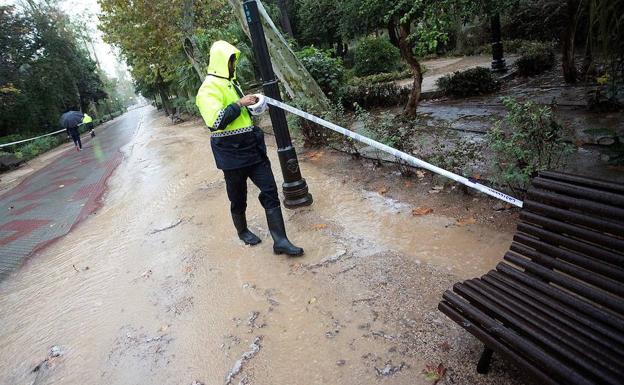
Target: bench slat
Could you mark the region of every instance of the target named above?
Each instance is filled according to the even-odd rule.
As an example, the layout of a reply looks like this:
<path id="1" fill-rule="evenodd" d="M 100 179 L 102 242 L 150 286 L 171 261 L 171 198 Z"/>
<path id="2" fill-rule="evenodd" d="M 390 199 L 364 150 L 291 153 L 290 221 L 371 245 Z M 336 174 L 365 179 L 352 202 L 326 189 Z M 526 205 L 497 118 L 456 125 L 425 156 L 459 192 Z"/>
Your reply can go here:
<path id="1" fill-rule="evenodd" d="M 531 187 L 527 193 L 528 198 L 534 201 L 550 204 L 557 207 L 568 209 L 575 209 L 582 212 L 588 212 L 594 215 L 600 215 L 620 221 L 624 221 L 624 209 L 619 208 L 585 199 L 576 198 Z"/>
<path id="2" fill-rule="evenodd" d="M 568 196 L 591 200 L 596 202 L 600 202 L 609 205 L 620 207 L 624 207 L 624 195 L 596 189 L 588 187 L 571 184 L 566 182 L 537 177 L 532 180 L 532 185 L 535 187 L 559 193 Z"/>
<path id="3" fill-rule="evenodd" d="M 517 231 L 537 237 L 556 245 L 562 246 L 573 251 L 579 252 L 596 259 L 601 260 L 619 266 L 624 265 L 624 257 L 616 252 L 601 248 L 597 246 L 579 241 L 538 227 L 527 223 L 520 223 L 517 227 Z"/>
<path id="4" fill-rule="evenodd" d="M 587 285 L 580 281 L 553 271 L 535 263 L 519 255 L 512 252 L 506 252 L 504 259 L 517 265 L 525 269 L 525 271 L 539 276 L 593 302 L 603 306 L 608 309 L 620 313 L 624 313 L 624 300 L 608 293 Z"/>
<path id="5" fill-rule="evenodd" d="M 563 221 L 588 227 L 621 237 L 624 237 L 624 226 L 622 223 L 614 222 L 601 218 L 555 207 L 530 200 L 525 200 L 523 204 L 523 210 Z"/>
<path id="6" fill-rule="evenodd" d="M 573 183 L 579 185 L 616 193 L 624 194 L 624 184 L 616 183 L 588 177 L 552 171 L 539 171 L 539 177 L 540 177 Z"/>
<path id="7" fill-rule="evenodd" d="M 495 338 L 477 324 L 471 322 L 466 318 L 447 302 L 443 301 L 438 304 L 438 309 L 449 317 L 492 349 L 504 355 L 512 362 L 526 370 L 537 380 L 539 384 L 548 385 L 559 385 L 560 383 L 544 372 L 543 369 L 539 368 L 523 357 L 519 355 L 513 350 Z"/>
<path id="8" fill-rule="evenodd" d="M 531 212 L 522 212 L 520 215 L 520 219 L 526 222 L 540 226 L 545 229 L 558 233 L 573 237 L 579 240 L 592 243 L 595 245 L 600 245 L 609 248 L 615 253 L 621 255 L 618 251 L 624 250 L 624 240 L 620 239 L 594 231 L 562 222 L 557 220 L 548 218 Z"/>
<path id="9" fill-rule="evenodd" d="M 518 328 L 527 334 L 528 338 L 539 344 L 544 344 L 557 353 L 563 356 L 572 363 L 584 368 L 590 372 L 599 372 L 603 370 L 609 370 L 612 374 L 604 377 L 605 381 L 612 380 L 617 376 L 624 375 L 624 370 L 617 364 L 622 361 L 623 357 L 600 353 L 601 346 L 597 345 L 584 336 L 577 333 L 566 325 L 512 297 L 506 295 L 493 286 L 479 279 L 473 279 L 459 285 L 455 291 L 469 300 L 476 294 L 480 296 L 473 305 L 478 307 L 483 306 L 488 309 L 493 309 L 488 304 L 483 302 L 483 298 L 500 311 L 497 318 L 502 317 L 501 321 L 507 325 L 512 324 L 515 331 Z M 536 338 L 536 331 L 541 337 Z"/>
<path id="10" fill-rule="evenodd" d="M 560 259 L 610 278 L 620 282 L 624 282 L 624 270 L 614 265 L 565 249 L 563 249 L 524 234 L 519 233 L 514 236 L 513 241 L 520 244 L 525 245 L 535 250 L 550 256 Z"/>
<path id="11" fill-rule="evenodd" d="M 550 297 L 554 298 L 563 303 L 583 313 L 592 318 L 600 321 L 610 326 L 624 335 L 624 318 L 597 306 L 558 288 L 548 284 L 543 281 L 528 275 L 514 267 L 501 261 L 497 266 L 496 270 L 510 276 L 534 289 L 539 291 Z"/>
<path id="12" fill-rule="evenodd" d="M 517 242 L 513 242 L 510 249 L 511 251 L 529 258 L 534 262 L 550 269 L 555 269 L 580 280 L 591 284 L 610 293 L 615 294 L 624 298 L 624 284 L 610 279 L 594 272 L 578 267 L 566 262 L 561 261 L 539 252 L 531 249 Z"/>
<path id="13" fill-rule="evenodd" d="M 572 368 L 566 365 L 546 352 L 540 347 L 497 322 L 456 294 L 447 290 L 443 295 L 443 299 L 449 303 L 453 308 L 458 310 L 471 322 L 476 323 L 492 335 L 508 344 L 510 344 L 525 357 L 530 357 L 533 363 L 552 376 L 558 379 L 568 381 L 577 385 L 596 385 L 597 383 L 585 377 Z"/>
<path id="14" fill-rule="evenodd" d="M 578 333 L 584 335 L 614 354 L 624 357 L 624 336 L 606 325 L 579 312 L 574 310 L 570 307 L 565 305 L 546 295 L 531 288 L 516 280 L 497 271 L 490 271 L 488 274 L 482 277 L 483 280 L 505 292 L 507 295 L 512 296 L 557 319 L 568 326 L 573 329 Z"/>

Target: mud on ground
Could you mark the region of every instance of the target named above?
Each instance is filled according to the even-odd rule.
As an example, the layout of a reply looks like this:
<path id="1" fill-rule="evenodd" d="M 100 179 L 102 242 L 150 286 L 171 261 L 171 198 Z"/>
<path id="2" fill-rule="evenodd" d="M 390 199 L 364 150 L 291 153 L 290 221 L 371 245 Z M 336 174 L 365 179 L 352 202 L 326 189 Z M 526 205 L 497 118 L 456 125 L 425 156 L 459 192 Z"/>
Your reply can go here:
<path id="1" fill-rule="evenodd" d="M 169 120 L 152 111 L 134 140 L 124 150 L 125 158 L 111 179 L 103 207 L 68 235 L 30 259 L 29 263 L 0 285 L 0 346 L 0 383 L 21 384 L 301 384 L 433 384 L 436 370 L 444 373 L 438 384 L 522 384 L 525 380 L 508 362 L 496 358 L 489 376 L 477 375 L 475 369 L 482 345 L 435 309 L 443 293 L 459 280 L 479 276 L 495 266 L 509 246 L 517 213 L 509 209 L 494 210 L 494 200 L 461 192 L 426 174 L 406 180 L 390 168 L 325 150 L 300 152 L 301 166 L 316 202 L 310 207 L 284 211 L 291 240 L 306 249 L 306 256 L 297 260 L 273 255 L 264 217 L 256 198 L 257 190 L 250 184 L 248 218 L 250 228 L 264 240 L 256 247 L 242 246 L 232 227 L 221 173 L 215 169 L 206 134 L 198 121 L 172 126 Z M 275 148 L 269 136 L 269 153 L 280 184 Z M 51 358 L 52 346 L 63 353 Z"/>

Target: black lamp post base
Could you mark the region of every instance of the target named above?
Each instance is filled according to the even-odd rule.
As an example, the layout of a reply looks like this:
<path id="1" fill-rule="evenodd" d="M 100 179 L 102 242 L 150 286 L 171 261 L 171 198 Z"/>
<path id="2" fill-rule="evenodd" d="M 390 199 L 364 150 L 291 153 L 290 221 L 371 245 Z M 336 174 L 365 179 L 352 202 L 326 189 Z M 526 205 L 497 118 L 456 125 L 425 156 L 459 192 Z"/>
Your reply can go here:
<path id="1" fill-rule="evenodd" d="M 505 72 L 508 70 L 507 67 L 505 60 L 506 59 L 496 59 L 498 60 L 493 60 L 491 63 L 491 67 L 492 71 L 497 72 Z"/>
<path id="2" fill-rule="evenodd" d="M 284 197 L 284 206 L 288 208 L 296 208 L 310 205 L 313 203 L 313 199 L 308 189 L 308 186 L 304 178 L 302 178 L 296 153 L 296 150 L 291 146 L 278 149 L 278 156 L 284 178 L 284 182 L 282 185 Z"/>

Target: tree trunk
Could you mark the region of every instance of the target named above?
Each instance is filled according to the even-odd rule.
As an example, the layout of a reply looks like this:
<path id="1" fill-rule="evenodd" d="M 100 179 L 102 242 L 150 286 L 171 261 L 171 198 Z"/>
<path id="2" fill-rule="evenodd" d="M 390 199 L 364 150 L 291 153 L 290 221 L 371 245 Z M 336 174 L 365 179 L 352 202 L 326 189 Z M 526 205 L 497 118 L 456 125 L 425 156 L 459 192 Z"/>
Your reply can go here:
<path id="1" fill-rule="evenodd" d="M 414 80 L 412 89 L 406 106 L 404 112 L 408 116 L 413 117 L 416 115 L 417 109 L 420 99 L 422 87 L 422 69 L 419 62 L 412 52 L 412 44 L 409 40 L 410 28 L 409 24 L 400 24 L 398 34 L 397 33 L 394 22 L 390 22 L 389 27 L 390 41 L 397 44 L 399 48 L 402 57 L 410 66 L 414 75 Z"/>
<path id="2" fill-rule="evenodd" d="M 284 31 L 292 38 L 294 38 L 293 30 L 291 25 L 289 13 L 287 5 L 285 0 L 277 0 L 277 4 L 280 11 L 280 23 Z"/>
<path id="3" fill-rule="evenodd" d="M 170 105 L 169 98 L 164 86 L 164 82 L 161 75 L 160 76 L 160 72 L 158 72 L 157 75 L 156 84 L 162 104 L 166 114 L 168 116 L 172 114 L 172 110 Z"/>
<path id="4" fill-rule="evenodd" d="M 582 0 L 567 0 L 566 15 L 566 26 L 563 33 L 562 42 L 562 67 L 564 79 L 566 83 L 575 83 L 577 79 L 577 70 L 575 64 L 575 39 L 579 16 L 580 14 Z"/>
<path id="5" fill-rule="evenodd" d="M 264 29 L 267 44 L 272 61 L 274 71 L 290 97 L 312 101 L 322 110 L 327 110 L 331 104 L 314 79 L 292 51 L 282 35 L 271 20 L 261 2 L 258 0 L 258 6 Z M 235 15 L 249 38 L 250 34 L 243 8 L 240 0 L 227 0 L 232 7 Z"/>

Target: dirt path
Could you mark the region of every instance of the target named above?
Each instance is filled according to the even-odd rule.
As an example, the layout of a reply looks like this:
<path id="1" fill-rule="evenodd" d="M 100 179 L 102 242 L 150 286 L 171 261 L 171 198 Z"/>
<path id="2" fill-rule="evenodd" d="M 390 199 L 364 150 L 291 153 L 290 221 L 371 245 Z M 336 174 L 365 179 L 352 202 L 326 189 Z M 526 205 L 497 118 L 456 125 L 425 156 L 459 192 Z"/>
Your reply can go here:
<path id="1" fill-rule="evenodd" d="M 228 205 L 221 174 L 215 168 L 205 131 L 193 121 L 174 126 L 157 112 L 149 112 L 138 135 L 124 149 L 125 159 L 111 178 L 103 207 L 69 234 L 31 259 L 19 272 L 0 284 L 0 384 L 165 384 L 169 385 L 214 384 L 432 384 L 422 373 L 428 364 L 447 368 L 442 384 L 520 384 L 519 373 L 497 359 L 489 376 L 478 376 L 473 369 L 481 348 L 476 341 L 435 309 L 443 291 L 460 279 L 481 274 L 493 267 L 510 243 L 514 214 L 510 212 L 492 214 L 491 201 L 448 191 L 427 194 L 435 181 L 428 178 L 406 181 L 395 175 L 375 178 L 377 170 L 334 154 L 311 152 L 302 157 L 302 170 L 316 199 L 312 207 L 285 212 L 290 237 L 307 251 L 301 260 L 274 256 L 255 187 L 250 188 L 249 224 L 264 242 L 253 248 L 242 246 L 234 234 L 227 210 Z M 417 206 L 433 207 L 433 214 L 414 217 L 410 211 Z M 275 147 L 269 149 L 277 173 Z M 449 206 L 460 201 L 459 209 Z"/>

